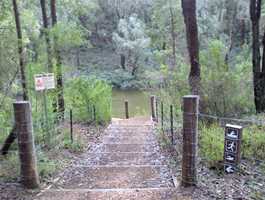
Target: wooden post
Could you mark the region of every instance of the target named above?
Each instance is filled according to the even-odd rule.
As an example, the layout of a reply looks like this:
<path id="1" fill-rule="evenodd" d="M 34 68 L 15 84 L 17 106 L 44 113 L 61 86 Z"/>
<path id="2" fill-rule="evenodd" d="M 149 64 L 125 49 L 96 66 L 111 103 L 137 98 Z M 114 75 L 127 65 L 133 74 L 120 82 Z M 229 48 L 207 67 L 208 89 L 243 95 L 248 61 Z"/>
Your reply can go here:
<path id="1" fill-rule="evenodd" d="M 171 144 L 174 145 L 174 135 L 173 120 L 173 105 L 170 105 L 170 124 L 171 138 Z"/>
<path id="2" fill-rule="evenodd" d="M 161 128 L 163 132 L 164 130 L 164 108 L 162 100 L 161 102 Z"/>
<path id="3" fill-rule="evenodd" d="M 39 187 L 39 177 L 37 171 L 37 167 L 35 150 L 33 132 L 32 120 L 31 111 L 31 106 L 29 102 L 27 101 L 21 101 L 14 103 L 14 107 L 15 123 L 16 128 L 18 137 L 18 144 L 21 169 L 20 174 L 21 172 L 21 181 L 24 187 L 28 188 L 29 189 L 34 189 Z"/>
<path id="4" fill-rule="evenodd" d="M 70 113 L 70 136 L 71 142 L 73 145 L 74 140 L 73 142 L 73 113 L 71 108 Z"/>
<path id="5" fill-rule="evenodd" d="M 189 96 L 184 96 L 183 99 L 184 108 L 183 115 L 183 146 L 182 167 L 182 184 L 184 187 L 195 186 L 197 183 L 197 156 L 198 134 L 198 114 L 199 100 L 199 96 L 191 95 Z"/>
<path id="6" fill-rule="evenodd" d="M 156 99 L 155 101 L 155 96 L 151 96 L 150 101 L 151 99 L 151 108 L 152 120 L 155 121 L 156 121 L 156 113 L 155 106 L 156 102 L 155 104 Z"/>
<path id="7" fill-rule="evenodd" d="M 129 109 L 128 102 L 126 99 L 125 104 L 125 115 L 126 119 L 129 119 Z"/>

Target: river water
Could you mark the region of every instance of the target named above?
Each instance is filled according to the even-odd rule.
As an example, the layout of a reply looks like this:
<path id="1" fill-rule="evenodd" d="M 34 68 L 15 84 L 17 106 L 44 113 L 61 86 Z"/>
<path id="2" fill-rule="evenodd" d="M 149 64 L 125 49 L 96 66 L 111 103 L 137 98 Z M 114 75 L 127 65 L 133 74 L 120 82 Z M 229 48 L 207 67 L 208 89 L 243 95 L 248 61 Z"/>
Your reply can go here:
<path id="1" fill-rule="evenodd" d="M 129 116 L 131 117 L 144 116 L 150 116 L 150 99 L 148 94 L 144 92 L 135 90 L 123 90 L 113 89 L 112 96 L 112 117 L 115 118 L 124 118 L 125 116 L 125 108 L 124 103 L 127 99 L 128 100 L 129 108 Z"/>

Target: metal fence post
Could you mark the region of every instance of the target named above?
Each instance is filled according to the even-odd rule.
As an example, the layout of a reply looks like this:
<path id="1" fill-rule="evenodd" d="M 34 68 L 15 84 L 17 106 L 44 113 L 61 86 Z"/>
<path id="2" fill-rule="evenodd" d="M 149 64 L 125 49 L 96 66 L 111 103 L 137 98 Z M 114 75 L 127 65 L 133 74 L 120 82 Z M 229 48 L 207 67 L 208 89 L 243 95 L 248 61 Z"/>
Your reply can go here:
<path id="1" fill-rule="evenodd" d="M 71 108 L 70 113 L 70 135 L 71 143 L 75 142 L 73 140 L 73 113 Z"/>
<path id="2" fill-rule="evenodd" d="M 128 102 L 126 99 L 125 104 L 125 115 L 126 119 L 129 119 L 129 109 Z"/>
<path id="3" fill-rule="evenodd" d="M 182 167 L 182 184 L 184 187 L 195 186 L 197 183 L 197 163 L 198 129 L 198 116 L 199 100 L 199 96 L 191 95 L 187 96 L 183 96 L 183 107 L 184 108 L 183 115 L 183 146 Z"/>
<path id="4" fill-rule="evenodd" d="M 155 121 L 156 121 L 156 108 L 155 110 L 156 105 L 155 107 L 156 103 L 155 104 L 156 101 L 155 96 L 151 96 L 150 101 L 151 99 L 151 110 L 152 120 Z"/>
<path id="5" fill-rule="evenodd" d="M 20 102 L 16 102 L 12 105 L 14 106 L 15 124 L 17 132 L 18 138 L 18 143 L 20 162 L 21 168 L 20 172 L 21 176 L 21 181 L 24 187 L 28 188 L 29 189 L 34 189 L 39 187 L 39 178 L 37 170 L 37 165 L 35 149 L 34 142 L 33 131 L 31 111 L 31 106 L 29 102 L 27 101 L 18 101 Z"/>
<path id="6" fill-rule="evenodd" d="M 161 102 L 161 128 L 163 132 L 164 130 L 164 108 L 162 100 Z"/>
<path id="7" fill-rule="evenodd" d="M 171 144 L 174 145 L 174 130 L 173 125 L 174 127 L 173 120 L 173 105 L 170 105 L 170 124 L 171 138 Z"/>

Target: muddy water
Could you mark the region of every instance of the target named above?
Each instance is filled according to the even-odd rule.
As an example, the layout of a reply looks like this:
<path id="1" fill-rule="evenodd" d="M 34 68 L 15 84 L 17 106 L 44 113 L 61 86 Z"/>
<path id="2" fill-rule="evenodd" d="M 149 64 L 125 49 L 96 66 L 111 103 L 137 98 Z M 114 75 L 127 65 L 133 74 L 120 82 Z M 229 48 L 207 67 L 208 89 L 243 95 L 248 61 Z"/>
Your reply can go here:
<path id="1" fill-rule="evenodd" d="M 129 113 L 130 117 L 145 116 L 150 116 L 150 99 L 148 94 L 144 92 L 135 90 L 121 90 L 113 89 L 112 100 L 112 117 L 115 118 L 124 118 L 125 114 L 125 110 L 124 101 L 128 100 L 129 104 Z"/>

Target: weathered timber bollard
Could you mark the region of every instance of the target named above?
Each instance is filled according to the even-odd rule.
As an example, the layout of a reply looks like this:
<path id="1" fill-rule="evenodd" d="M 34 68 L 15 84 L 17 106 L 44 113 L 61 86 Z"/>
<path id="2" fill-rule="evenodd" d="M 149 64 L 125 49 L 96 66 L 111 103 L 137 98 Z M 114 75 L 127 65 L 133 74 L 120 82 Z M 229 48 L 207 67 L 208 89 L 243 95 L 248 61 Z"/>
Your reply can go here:
<path id="1" fill-rule="evenodd" d="M 20 175 L 21 173 L 21 181 L 24 187 L 30 189 L 34 189 L 39 187 L 39 178 L 37 170 L 36 156 L 35 149 L 33 133 L 32 119 L 31 112 L 31 106 L 29 102 L 25 101 L 21 101 L 14 103 L 14 107 L 15 123 L 16 128 L 18 137 L 18 143 L 19 153 L 21 168 Z"/>
<path id="2" fill-rule="evenodd" d="M 174 127 L 173 120 L 174 120 L 173 117 L 173 105 L 170 105 L 170 124 L 171 138 L 171 144 L 174 145 L 174 128 L 173 125 Z"/>
<path id="3" fill-rule="evenodd" d="M 199 96 L 191 95 L 189 96 L 184 96 L 183 99 L 183 110 L 184 108 L 183 115 L 183 146 L 182 167 L 182 184 L 184 187 L 195 186 L 197 183 L 197 162 L 198 128 L 198 116 L 199 100 Z"/>
<path id="4" fill-rule="evenodd" d="M 71 108 L 70 113 L 70 136 L 71 142 L 73 145 L 74 140 L 73 139 L 73 113 Z"/>
<path id="5" fill-rule="evenodd" d="M 156 100 L 155 96 L 151 96 L 150 101 L 151 99 L 150 103 L 151 101 L 151 110 L 152 120 L 155 121 L 156 121 L 156 108 L 155 110 L 156 106 Z"/>
<path id="6" fill-rule="evenodd" d="M 129 119 L 129 109 L 128 102 L 126 99 L 125 104 L 125 115 L 126 119 Z"/>

